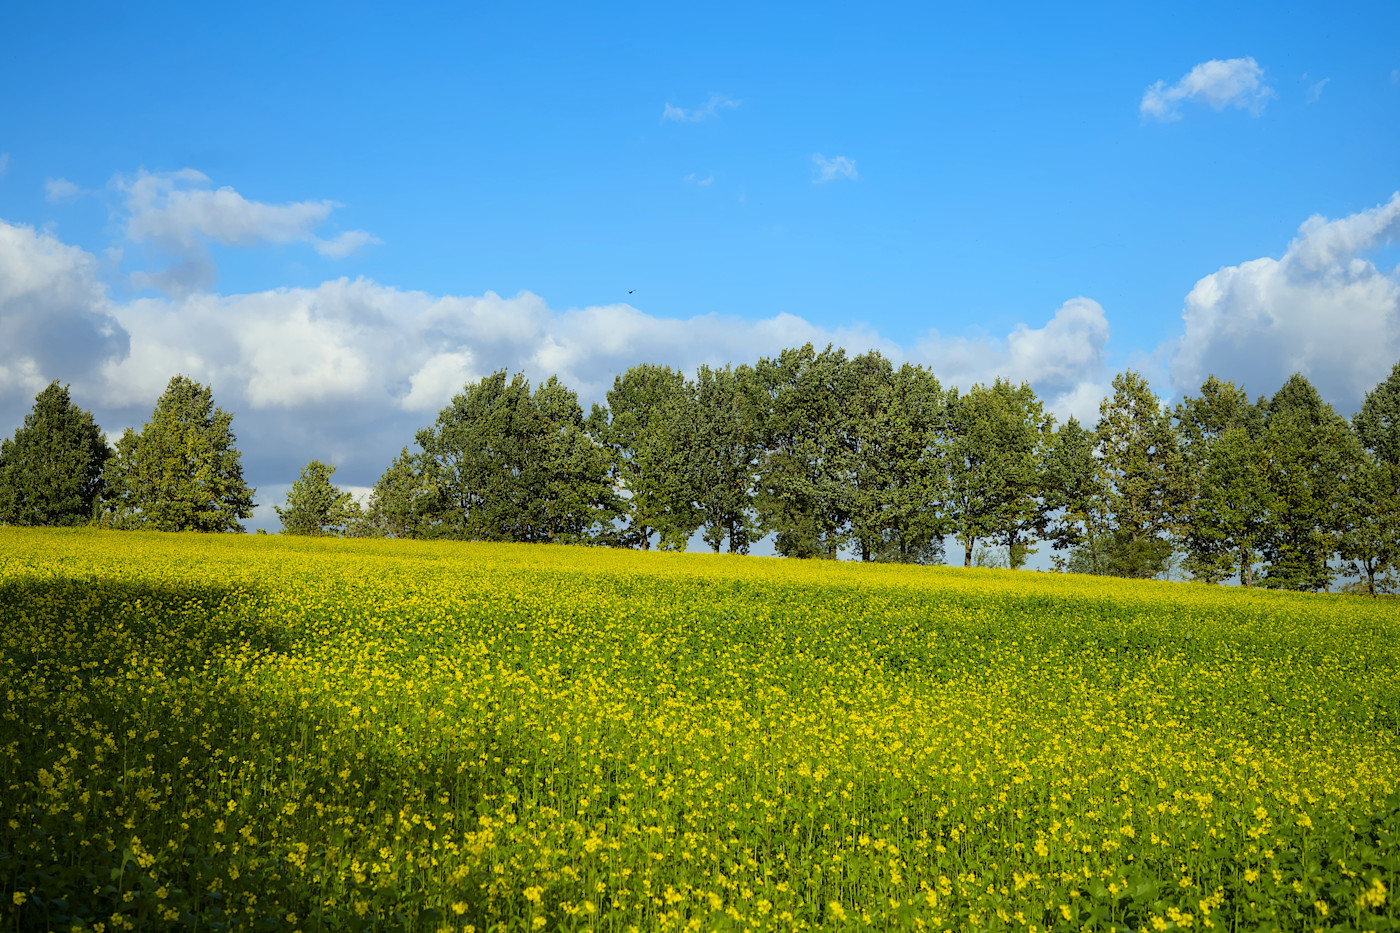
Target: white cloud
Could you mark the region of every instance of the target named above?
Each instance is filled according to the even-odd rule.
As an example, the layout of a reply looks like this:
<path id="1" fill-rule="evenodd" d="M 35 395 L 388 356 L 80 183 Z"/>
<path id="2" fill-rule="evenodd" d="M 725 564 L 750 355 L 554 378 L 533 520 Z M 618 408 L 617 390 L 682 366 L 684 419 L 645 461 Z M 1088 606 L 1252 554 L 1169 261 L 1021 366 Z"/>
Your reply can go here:
<path id="1" fill-rule="evenodd" d="M 45 180 L 45 190 L 46 200 L 52 203 L 74 200 L 82 194 L 82 190 L 75 184 L 63 178 L 54 178 Z"/>
<path id="2" fill-rule="evenodd" d="M 131 177 L 116 175 L 110 185 L 124 196 L 126 237 L 135 243 L 152 243 L 175 258 L 171 266 L 160 273 L 138 272 L 131 279 L 137 288 L 154 287 L 178 296 L 212 287 L 216 271 L 205 244 L 244 247 L 265 243 L 276 244 L 309 243 L 323 256 L 339 259 L 367 245 L 382 242 L 364 231 L 350 230 L 328 240 L 320 238 L 315 232 L 340 205 L 330 200 L 294 202 L 280 205 L 248 200 L 229 185 L 215 189 L 205 174 L 189 168 L 169 173 L 140 172 Z"/>
<path id="3" fill-rule="evenodd" d="M 927 363 L 944 382 L 966 390 L 974 384 L 989 384 L 999 377 L 1031 384 L 1061 419 L 1073 415 L 1091 425 L 1097 421 L 1098 405 L 1108 381 L 1106 348 L 1111 331 L 1103 308 L 1091 299 L 1080 297 L 1065 302 L 1044 326 L 1036 329 L 1020 323 L 1004 338 L 983 337 L 975 338 L 949 336 L 933 331 L 913 349 L 913 357 Z"/>
<path id="4" fill-rule="evenodd" d="M 106 293 L 99 280 L 97 262 L 91 254 L 63 243 L 50 234 L 0 220 L 0 347 L 4 347 L 0 385 L 27 390 L 57 377 L 75 381 L 107 358 L 127 352 L 127 335 L 109 309 Z"/>
<path id="5" fill-rule="evenodd" d="M 1329 77 L 1316 82 L 1310 83 L 1307 91 L 1305 101 L 1310 104 L 1317 102 L 1320 98 L 1326 85 L 1330 82 L 1331 78 Z"/>
<path id="6" fill-rule="evenodd" d="M 687 110 L 675 106 L 668 102 L 663 109 L 662 121 L 687 122 L 701 122 L 709 118 L 717 116 L 720 110 L 737 108 L 742 104 L 743 100 L 731 99 L 717 93 L 712 95 L 704 106 L 694 110 Z"/>
<path id="7" fill-rule="evenodd" d="M 1365 392 L 1386 376 L 1400 355 L 1400 270 L 1382 271 L 1362 255 L 1400 238 L 1400 196 L 1398 192 L 1387 203 L 1337 220 L 1314 216 L 1305 221 L 1281 259 L 1261 258 L 1226 267 L 1199 280 L 1185 300 L 1184 333 L 1175 346 L 1171 364 L 1173 383 L 1182 391 L 1192 391 L 1211 373 L 1243 382 L 1251 392 L 1270 392 L 1296 371 L 1313 381 L 1325 398 L 1344 411 L 1355 410 Z"/>
<path id="8" fill-rule="evenodd" d="M 114 432 L 144 420 L 172 375 L 184 374 L 211 387 L 220 406 L 233 413 L 247 474 L 254 484 L 290 483 L 303 463 L 318 458 L 344 466 L 344 483 L 371 484 L 401 447 L 466 384 L 500 368 L 523 373 L 536 383 L 556 373 L 587 404 L 603 398 L 615 375 L 640 362 L 661 363 L 692 373 L 698 365 L 749 362 L 807 342 L 845 347 L 853 354 L 876 348 L 894 361 L 915 360 L 931 364 L 945 384 L 967 385 L 1001 376 L 1032 381 L 1058 412 L 1096 406 L 1108 329 L 1102 308 L 1085 298 L 1068 302 L 1042 327 L 1019 326 L 1000 339 L 929 336 L 913 348 L 901 347 L 866 327 L 825 328 L 788 313 L 755 320 L 711 313 L 686 319 L 659 318 L 626 303 L 556 310 L 535 294 L 458 296 L 399 290 L 364 279 L 337 279 L 312 288 L 279 289 L 242 295 L 197 293 L 113 302 L 98 283 L 98 258 L 29 228 L 0 223 L 0 344 L 9 350 L 0 363 L 0 415 L 17 424 L 41 386 L 54 377 L 73 383 L 74 399 Z"/>
<path id="9" fill-rule="evenodd" d="M 813 184 L 819 184 L 829 182 L 839 178 L 845 178 L 853 181 L 858 180 L 856 161 L 845 156 L 837 156 L 828 159 L 820 153 L 815 153 L 812 157 L 814 168 Z"/>
<path id="10" fill-rule="evenodd" d="M 1252 57 L 1225 60 L 1211 60 L 1197 65 L 1170 88 L 1161 80 L 1147 88 L 1140 105 L 1140 114 L 1144 119 L 1151 118 L 1161 121 L 1180 120 L 1180 103 L 1186 100 L 1198 100 L 1218 111 L 1228 107 L 1246 109 L 1258 116 L 1269 98 L 1275 97 L 1273 90 L 1263 83 L 1263 70 Z"/>
<path id="11" fill-rule="evenodd" d="M 698 177 L 694 172 L 686 176 L 684 180 L 689 183 L 701 186 L 708 186 L 712 184 L 714 180 L 714 175 L 712 174 L 702 178 Z"/>
<path id="12" fill-rule="evenodd" d="M 382 245 L 383 241 L 363 231 L 355 230 L 345 232 L 331 240 L 313 240 L 317 253 L 335 259 L 343 258 L 369 245 Z"/>

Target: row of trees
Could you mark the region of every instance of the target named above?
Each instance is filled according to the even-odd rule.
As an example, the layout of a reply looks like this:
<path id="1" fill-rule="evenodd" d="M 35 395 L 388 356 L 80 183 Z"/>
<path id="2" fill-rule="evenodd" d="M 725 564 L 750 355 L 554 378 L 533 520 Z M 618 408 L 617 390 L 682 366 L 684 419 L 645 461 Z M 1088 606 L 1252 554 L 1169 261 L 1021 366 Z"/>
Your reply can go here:
<path id="1" fill-rule="evenodd" d="M 55 382 L 43 389 L 14 437 L 0 442 L 0 524 L 71 526 L 97 524 L 119 528 L 209 532 L 244 531 L 240 520 L 252 517 L 254 491 L 243 480 L 240 455 L 231 429 L 232 415 L 215 406 L 211 390 L 181 375 L 171 379 L 148 421 L 140 431 L 128 428 L 112 449 L 89 413 L 73 404 L 68 389 Z"/>
<path id="2" fill-rule="evenodd" d="M 586 543 L 683 549 L 697 532 L 712 549 L 743 553 L 768 533 L 783 556 L 940 563 L 946 538 L 957 540 L 966 566 L 981 545 L 1003 547 L 1012 566 L 1022 566 L 1040 543 L 1052 545 L 1059 569 L 1139 577 L 1163 575 L 1176 561 L 1196 579 L 1311 590 L 1326 588 L 1341 570 L 1361 576 L 1375 593 L 1400 562 L 1400 365 L 1369 394 L 1351 423 L 1337 414 L 1302 376 L 1294 376 L 1271 397 L 1252 400 L 1237 386 L 1214 378 L 1169 410 L 1137 373 L 1119 374 L 1093 428 L 1055 421 L 1029 386 L 1000 380 L 959 393 L 922 367 L 807 345 L 746 367 L 700 368 L 693 379 L 667 367 L 641 364 L 617 377 L 603 404 L 585 415 L 574 393 L 553 378 L 533 389 L 523 377 L 500 372 L 465 387 L 388 467 L 363 508 L 333 484 L 333 466 L 309 463 L 278 511 L 287 533 Z M 142 432 L 128 431 L 110 452 L 92 422 L 55 383 L 41 394 L 29 419 L 0 453 L 0 521 L 30 525 L 100 520 L 121 527 L 236 531 L 252 511 L 251 491 L 243 483 L 228 415 L 214 407 L 208 389 L 176 376 Z"/>

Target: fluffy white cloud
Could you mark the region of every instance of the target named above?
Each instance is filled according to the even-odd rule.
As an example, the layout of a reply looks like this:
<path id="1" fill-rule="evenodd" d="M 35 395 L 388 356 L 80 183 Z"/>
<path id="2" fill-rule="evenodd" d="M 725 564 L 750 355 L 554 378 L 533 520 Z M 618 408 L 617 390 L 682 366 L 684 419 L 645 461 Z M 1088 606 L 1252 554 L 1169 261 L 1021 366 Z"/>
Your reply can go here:
<path id="1" fill-rule="evenodd" d="M 1362 254 L 1400 239 L 1400 196 L 1398 192 L 1385 204 L 1334 221 L 1316 215 L 1305 222 L 1281 259 L 1261 258 L 1226 267 L 1198 281 L 1185 300 L 1184 333 L 1175 346 L 1171 364 L 1173 383 L 1182 391 L 1194 391 L 1209 373 L 1243 382 L 1251 392 L 1270 392 L 1296 371 L 1308 377 L 1328 400 L 1345 412 L 1355 409 L 1365 392 L 1386 376 L 1400 355 L 1400 273 L 1380 270 Z"/>
<path id="2" fill-rule="evenodd" d="M 815 153 L 812 157 L 814 168 L 813 184 L 820 184 L 843 178 L 855 181 L 858 177 L 855 160 L 842 156 L 827 158 L 820 153 Z"/>
<path id="3" fill-rule="evenodd" d="M 1268 99 L 1275 96 L 1273 90 L 1263 83 L 1263 70 L 1252 57 L 1225 60 L 1211 60 L 1197 65 L 1171 87 L 1159 80 L 1145 91 L 1140 106 L 1141 117 L 1165 121 L 1180 119 L 1180 103 L 1187 100 L 1198 100 L 1218 111 L 1228 107 L 1246 109 L 1256 115 L 1261 112 Z"/>
<path id="4" fill-rule="evenodd" d="M 988 384 L 1000 377 L 1031 384 L 1061 419 L 1072 415 L 1092 425 L 1097 419 L 1097 412 L 1107 384 L 1107 345 L 1111 331 L 1103 308 L 1091 299 L 1080 297 L 1065 302 L 1042 328 L 1032 328 L 1019 323 L 1006 338 L 983 337 L 975 338 L 949 336 L 933 331 L 915 347 L 912 355 L 930 366 L 942 380 L 965 390 L 975 384 Z"/>
<path id="5" fill-rule="evenodd" d="M 82 191 L 75 183 L 62 178 L 46 179 L 45 186 L 46 200 L 51 203 L 55 203 L 74 200 L 81 195 Z"/>
<path id="6" fill-rule="evenodd" d="M 54 377 L 77 382 L 108 358 L 127 352 L 127 335 L 108 307 L 106 292 L 98 278 L 98 263 L 89 253 L 63 243 L 50 234 L 0 220 L 0 347 L 5 348 L 0 360 L 0 396 L 7 392 L 30 396 Z M 12 398 L 0 398 L 1 406 Z"/>
<path id="7" fill-rule="evenodd" d="M 709 118 L 717 116 L 720 110 L 737 108 L 742 104 L 742 100 L 731 99 L 717 93 L 712 94 L 705 105 L 693 110 L 687 110 L 675 106 L 668 102 L 663 109 L 662 121 L 687 122 L 701 122 Z"/>
<path id="8" fill-rule="evenodd" d="M 177 296 L 210 288 L 216 273 L 205 244 L 244 247 L 260 244 L 309 243 L 322 255 L 338 260 L 365 246 L 382 242 L 365 231 L 351 230 L 325 240 L 315 232 L 339 205 L 329 200 L 296 202 L 278 205 L 249 200 L 229 186 L 213 188 L 208 177 L 192 168 L 168 173 L 139 172 L 134 176 L 115 175 L 110 185 L 123 196 L 126 238 L 137 243 L 150 243 L 175 257 L 170 267 L 160 272 L 141 271 L 132 275 L 132 284 L 138 288 L 153 287 Z"/>
<path id="9" fill-rule="evenodd" d="M 828 329 L 787 313 L 756 320 L 711 313 L 686 319 L 657 318 L 626 303 L 556 311 L 537 295 L 438 296 L 343 278 L 316 286 L 236 295 L 198 293 L 112 302 L 100 284 L 96 257 L 26 227 L 0 224 L 0 339 L 9 351 L 0 363 L 0 417 L 17 424 L 38 390 L 53 377 L 72 383 L 78 404 L 91 408 L 111 434 L 142 422 L 172 376 L 181 373 L 211 386 L 220 405 L 233 413 L 247 474 L 254 485 L 285 484 L 313 457 L 340 465 L 342 483 L 368 485 L 425 422 L 468 383 L 499 369 L 523 373 L 536 383 L 554 374 L 578 392 L 584 405 L 602 398 L 617 374 L 640 362 L 661 363 L 692 373 L 698 365 L 749 362 L 804 343 L 841 345 L 853 353 L 876 348 L 895 361 L 915 360 L 932 365 L 946 384 L 968 385 L 1001 376 L 1032 381 L 1057 411 L 1080 414 L 1097 404 L 1108 328 L 1101 307 L 1085 298 L 1069 301 L 1042 327 L 1019 326 L 1005 337 L 977 339 L 931 335 L 914 347 L 904 348 L 863 327 Z"/>

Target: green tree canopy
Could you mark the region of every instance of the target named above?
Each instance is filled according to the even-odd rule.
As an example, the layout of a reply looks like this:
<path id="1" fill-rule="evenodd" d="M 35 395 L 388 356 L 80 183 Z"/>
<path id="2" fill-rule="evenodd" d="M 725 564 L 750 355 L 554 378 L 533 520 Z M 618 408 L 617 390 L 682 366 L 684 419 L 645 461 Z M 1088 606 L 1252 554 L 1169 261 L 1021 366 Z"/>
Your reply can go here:
<path id="1" fill-rule="evenodd" d="M 1099 542 L 1102 572 L 1127 577 L 1154 577 L 1166 572 L 1173 550 L 1170 535 L 1178 531 L 1186 510 L 1190 489 L 1186 464 L 1168 411 L 1140 374 L 1129 370 L 1114 377 L 1112 397 L 1102 401 L 1097 429 L 1098 479 L 1104 495 L 1104 508 L 1111 521 L 1111 533 Z"/>
<path id="2" fill-rule="evenodd" d="M 1252 404 L 1243 390 L 1212 375 L 1202 386 L 1199 397 L 1186 396 L 1176 408 L 1176 419 L 1189 469 L 1191 497 L 1179 537 L 1185 552 L 1184 565 L 1194 578 L 1218 584 L 1237 571 L 1244 586 L 1253 585 L 1253 572 L 1264 533 L 1264 522 L 1268 507 L 1267 461 L 1261 441 L 1265 403 Z"/>
<path id="3" fill-rule="evenodd" d="M 664 366 L 645 364 L 633 367 L 615 378 L 614 385 L 606 394 L 607 408 L 595 404 L 588 422 L 591 435 L 612 455 L 612 470 L 626 493 L 626 522 L 621 541 L 649 550 L 653 533 L 657 534 L 661 548 L 682 551 L 703 519 L 692 504 L 697 496 L 691 464 L 695 431 L 694 388 L 681 373 Z"/>
<path id="4" fill-rule="evenodd" d="M 361 510 L 350 493 L 342 491 L 330 481 L 336 467 L 314 459 L 305 466 L 287 494 L 285 507 L 274 506 L 286 534 L 313 536 L 338 536 L 346 534 L 360 519 Z"/>
<path id="5" fill-rule="evenodd" d="M 762 533 L 754 509 L 754 487 L 757 469 L 763 450 L 756 398 L 755 372 L 751 367 L 712 369 L 703 365 L 698 369 L 692 398 L 694 429 L 690 434 L 688 468 L 694 492 L 693 506 L 703 527 L 703 538 L 717 554 L 727 539 L 729 552 L 745 554 Z"/>
<path id="6" fill-rule="evenodd" d="M 15 525 L 41 525 L 76 526 L 91 521 L 104 488 L 101 471 L 112 454 L 101 431 L 95 424 L 91 414 L 73 405 L 67 388 L 54 381 L 41 391 L 14 437 L 0 442 L 0 523 Z"/>
<path id="7" fill-rule="evenodd" d="M 1295 373 L 1267 403 L 1263 436 L 1267 460 L 1266 480 L 1269 504 L 1261 550 L 1266 564 L 1263 585 L 1274 588 L 1316 590 L 1328 587 L 1335 573 L 1328 560 L 1337 552 L 1338 536 L 1343 527 L 1346 490 L 1361 461 L 1361 449 L 1347 422 L 1325 403 L 1309 380 Z"/>
<path id="8" fill-rule="evenodd" d="M 756 369 L 756 382 L 760 391 L 764 454 L 760 467 L 756 501 L 765 530 L 775 532 L 775 548 L 782 556 L 834 558 L 850 539 L 852 461 L 843 435 L 848 425 L 842 409 L 849 364 L 844 351 L 829 346 L 818 354 L 810 343 L 801 348 L 784 350 L 779 357 L 761 359 Z"/>
<path id="9" fill-rule="evenodd" d="M 999 378 L 990 386 L 975 385 L 966 395 L 953 395 L 949 402 L 951 424 L 948 457 L 952 502 L 952 530 L 964 547 L 964 567 L 971 567 L 977 542 L 985 539 L 1006 546 L 1011 567 L 1021 567 L 1029 552 L 1029 542 L 1038 536 L 1044 525 L 1045 510 L 1041 496 L 1044 464 L 1054 423 L 1028 383 L 1017 386 Z"/>
<path id="10" fill-rule="evenodd" d="M 1400 365 L 1398 361 L 1389 377 L 1368 393 L 1352 422 L 1354 431 L 1365 450 L 1344 499 L 1339 547 L 1340 555 L 1348 562 L 1347 571 L 1363 576 L 1372 595 L 1379 594 L 1382 575 L 1400 567 Z"/>
<path id="11" fill-rule="evenodd" d="M 252 517 L 254 490 L 244 482 L 239 451 L 231 427 L 232 415 L 214 406 L 211 389 L 181 375 L 173 377 L 141 432 L 126 429 L 105 472 L 110 492 L 108 503 L 114 526 L 169 531 L 223 532 L 244 530 L 239 520 Z"/>
<path id="12" fill-rule="evenodd" d="M 416 526 L 435 535 L 480 540 L 535 542 L 591 542 L 605 536 L 624 507 L 608 476 L 609 456 L 588 434 L 576 395 L 552 377 L 532 392 L 525 377 L 500 371 L 467 387 L 440 412 L 435 424 L 418 432 L 417 442 L 424 454 L 416 463 L 419 472 L 416 492 L 410 485 L 409 500 L 431 505 L 431 512 L 416 512 Z"/>

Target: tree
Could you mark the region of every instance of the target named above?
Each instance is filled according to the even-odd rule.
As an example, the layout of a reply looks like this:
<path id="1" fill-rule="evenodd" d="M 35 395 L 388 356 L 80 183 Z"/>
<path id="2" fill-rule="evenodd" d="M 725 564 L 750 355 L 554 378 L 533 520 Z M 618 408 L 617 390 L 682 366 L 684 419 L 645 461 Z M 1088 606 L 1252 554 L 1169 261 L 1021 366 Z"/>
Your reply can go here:
<path id="1" fill-rule="evenodd" d="M 702 365 L 698 370 L 691 399 L 694 429 L 689 435 L 690 445 L 686 471 L 692 479 L 694 508 L 704 530 L 702 536 L 716 554 L 727 539 L 729 553 L 748 554 L 751 544 L 762 535 L 754 508 L 754 489 L 757 466 L 763 452 L 754 369 L 747 366 L 717 370 Z"/>
<path id="2" fill-rule="evenodd" d="M 1261 549 L 1265 562 L 1264 587 L 1312 590 L 1327 589 L 1335 573 L 1328 560 L 1336 553 L 1344 518 L 1344 500 L 1348 482 L 1359 467 L 1361 449 L 1347 422 L 1332 409 L 1301 374 L 1292 375 L 1267 404 L 1263 437 L 1268 463 L 1265 479 L 1270 502 Z"/>
<path id="3" fill-rule="evenodd" d="M 986 540 L 1006 546 L 1011 567 L 1020 568 L 1030 552 L 1029 544 L 1044 529 L 1046 512 L 1041 496 L 1042 474 L 1053 423 L 1028 383 L 1017 386 L 998 378 L 991 387 L 976 385 L 965 395 L 950 398 L 951 438 L 948 459 L 952 499 L 951 528 L 964 548 L 964 566 L 970 568 L 978 541 Z"/>
<path id="4" fill-rule="evenodd" d="M 435 425 L 418 431 L 417 440 L 423 455 L 403 465 L 416 467 L 416 484 L 405 484 L 415 526 L 435 536 L 497 541 L 591 542 L 602 538 L 624 506 L 608 477 L 609 455 L 588 436 L 576 395 L 552 377 L 531 394 L 528 381 L 518 374 L 508 380 L 504 370 L 468 386 L 440 412 Z"/>
<path id="5" fill-rule="evenodd" d="M 851 523 L 862 559 L 902 563 L 937 564 L 943 561 L 943 537 L 948 529 L 949 482 L 947 464 L 948 398 L 933 373 L 921 367 L 906 364 L 889 373 L 887 389 L 882 378 L 873 384 L 878 390 L 865 406 L 856 406 L 852 436 L 865 435 L 867 443 L 857 449 L 857 478 L 864 483 L 865 495 L 857 498 Z"/>
<path id="6" fill-rule="evenodd" d="M 171 380 L 141 432 L 128 428 L 118 442 L 115 456 L 108 462 L 105 474 L 110 491 L 108 503 L 114 526 L 169 531 L 223 532 L 244 530 L 239 520 L 252 517 L 254 490 L 244 483 L 239 452 L 231 429 L 232 415 L 214 407 L 211 390 L 179 374 Z"/>
<path id="7" fill-rule="evenodd" d="M 342 491 L 330 481 L 336 467 L 314 459 L 305 466 L 287 494 L 286 508 L 274 507 L 286 534 L 311 536 L 344 535 L 361 519 L 361 509 L 350 493 Z"/>
<path id="8" fill-rule="evenodd" d="M 1176 419 L 1191 482 L 1191 496 L 1180 537 L 1185 554 L 1183 564 L 1195 579 L 1218 584 L 1238 571 L 1242 585 L 1252 586 L 1254 566 L 1264 534 L 1268 500 L 1266 481 L 1267 461 L 1261 440 L 1265 400 L 1253 405 L 1242 389 L 1211 375 L 1202 386 L 1200 397 L 1186 396 L 1176 408 Z"/>
<path id="9" fill-rule="evenodd" d="M 1042 497 L 1049 516 L 1045 537 L 1060 554 L 1053 558 L 1054 565 L 1061 571 L 1097 574 L 1105 573 L 1103 548 L 1108 526 L 1104 492 L 1100 484 L 1096 455 L 1097 438 L 1094 432 L 1084 428 L 1072 415 L 1066 423 L 1054 432 L 1048 444 L 1042 487 Z"/>
<path id="10" fill-rule="evenodd" d="M 73 526 L 91 521 L 104 489 L 102 470 L 112 453 L 90 412 L 78 409 L 70 399 L 68 388 L 54 381 L 37 395 L 33 407 L 12 439 L 0 441 L 0 524 L 37 526 L 42 525 Z"/>
<path id="11" fill-rule="evenodd" d="M 348 535 L 361 537 L 422 538 L 438 537 L 443 527 L 444 507 L 436 474 L 436 462 L 420 453 L 412 453 L 406 446 L 376 482 L 362 516 L 347 529 Z"/>
<path id="12" fill-rule="evenodd" d="M 615 378 L 613 388 L 607 392 L 607 408 L 594 405 L 588 423 L 590 433 L 611 455 L 613 473 L 626 492 L 626 515 L 628 522 L 622 541 L 648 550 L 655 532 L 663 549 L 683 550 L 702 519 L 692 503 L 697 496 L 689 463 L 695 430 L 693 388 L 681 373 L 664 366 L 646 364 L 635 366 Z"/>
<path id="13" fill-rule="evenodd" d="M 1339 551 L 1348 563 L 1348 572 L 1362 574 L 1367 579 L 1367 589 L 1373 596 L 1378 594 L 1378 576 L 1400 565 L 1400 362 L 1397 362 L 1388 378 L 1366 395 L 1361 408 L 1352 421 L 1354 432 L 1366 452 L 1346 495 Z"/>
<path id="14" fill-rule="evenodd" d="M 846 425 L 841 409 L 848 364 L 844 351 L 829 346 L 818 354 L 810 343 L 801 348 L 784 350 L 777 359 L 761 359 L 755 371 L 760 392 L 762 425 L 765 451 L 760 466 L 756 501 L 764 528 L 774 532 L 777 553 L 787 557 L 834 559 L 850 539 L 851 477 L 852 465 L 842 435 Z"/>
<path id="15" fill-rule="evenodd" d="M 1178 531 L 1188 503 L 1190 488 L 1186 465 L 1168 412 L 1140 374 L 1130 371 L 1117 375 L 1113 381 L 1114 396 L 1102 402 L 1097 430 L 1098 482 L 1104 494 L 1104 508 L 1111 522 L 1111 533 L 1098 539 L 1099 565 L 1109 575 L 1133 577 L 1156 577 L 1166 572 L 1174 549 L 1169 536 Z"/>

